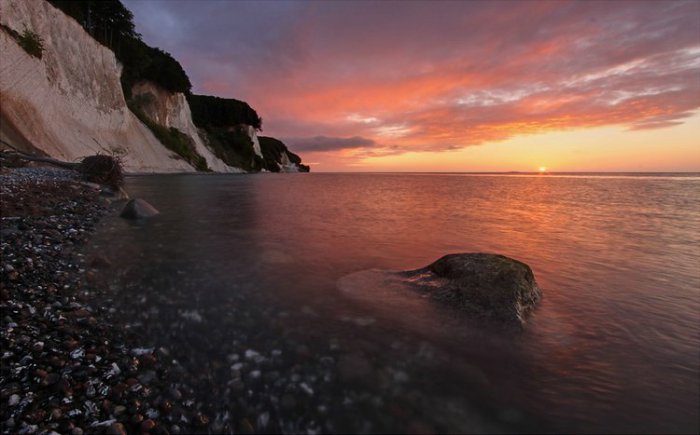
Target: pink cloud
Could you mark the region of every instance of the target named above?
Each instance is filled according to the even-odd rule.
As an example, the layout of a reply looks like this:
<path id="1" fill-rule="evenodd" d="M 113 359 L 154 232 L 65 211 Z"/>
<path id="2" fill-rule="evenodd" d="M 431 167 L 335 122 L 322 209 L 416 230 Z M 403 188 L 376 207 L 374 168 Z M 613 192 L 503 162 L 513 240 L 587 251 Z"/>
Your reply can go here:
<path id="1" fill-rule="evenodd" d="M 313 153 L 340 153 L 347 158 L 417 151 L 448 150 L 530 133 L 621 124 L 631 129 L 660 128 L 681 124 L 700 104 L 700 1 L 650 2 L 571 2 L 559 0 L 531 2 L 317 2 L 248 4 L 223 2 L 171 3 L 125 2 L 134 10 L 139 28 L 149 42 L 163 47 L 182 60 L 198 91 L 245 99 L 263 116 L 265 133 L 289 139 L 292 144 Z M 156 8 L 166 8 L 169 25 L 159 27 Z"/>

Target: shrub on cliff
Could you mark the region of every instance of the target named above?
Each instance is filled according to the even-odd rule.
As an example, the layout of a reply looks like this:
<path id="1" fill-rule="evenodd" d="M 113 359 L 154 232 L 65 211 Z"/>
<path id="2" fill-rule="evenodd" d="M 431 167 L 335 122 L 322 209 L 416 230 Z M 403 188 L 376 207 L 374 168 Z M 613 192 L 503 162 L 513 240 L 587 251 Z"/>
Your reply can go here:
<path id="1" fill-rule="evenodd" d="M 229 166 L 238 167 L 251 172 L 257 172 L 264 168 L 264 162 L 254 151 L 253 144 L 249 136 L 244 132 L 236 128 L 222 128 L 210 127 L 204 130 L 209 147 L 213 150 L 214 154 Z"/>
<path id="2" fill-rule="evenodd" d="M 129 105 L 130 110 L 147 126 L 156 137 L 165 147 L 174 152 L 181 158 L 186 161 L 199 171 L 210 171 L 205 158 L 198 153 L 191 138 L 174 127 L 167 128 L 153 121 L 132 101 Z"/>
<path id="3" fill-rule="evenodd" d="M 34 32 L 26 28 L 19 38 L 19 45 L 29 54 L 40 59 L 42 58 L 43 52 L 43 40 Z"/>
<path id="4" fill-rule="evenodd" d="M 13 29 L 3 24 L 0 24 L 0 28 L 10 35 L 18 44 L 22 48 L 30 55 L 35 57 L 41 59 L 43 54 L 43 41 L 39 35 L 32 31 L 26 28 L 25 29 L 22 34 L 19 33 Z"/>

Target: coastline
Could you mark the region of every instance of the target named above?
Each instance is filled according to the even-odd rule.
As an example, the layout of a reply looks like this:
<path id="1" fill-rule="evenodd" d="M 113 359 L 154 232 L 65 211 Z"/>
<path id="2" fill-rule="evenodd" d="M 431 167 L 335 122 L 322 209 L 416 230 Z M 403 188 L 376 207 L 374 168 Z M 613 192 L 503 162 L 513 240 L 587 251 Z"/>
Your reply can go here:
<path id="1" fill-rule="evenodd" d="M 168 387 L 171 374 L 163 355 L 153 349 L 135 347 L 138 338 L 129 336 L 119 321 L 120 313 L 100 302 L 99 296 L 108 290 L 96 283 L 98 270 L 109 268 L 109 261 L 99 256 L 85 257 L 83 251 L 99 219 L 111 211 L 109 205 L 100 198 L 100 186 L 80 181 L 77 174 L 70 171 L 43 167 L 4 170 L 0 176 L 2 278 L 0 282 L 0 305 L 3 314 L 0 326 L 0 341 L 2 345 L 0 397 L 1 404 L 0 429 L 1 433 L 45 433 L 54 431 L 79 435 L 83 433 L 107 433 L 114 434 L 138 432 L 173 433 L 205 430 L 206 418 L 173 405 L 172 399 L 182 399 L 182 392 Z"/>
<path id="2" fill-rule="evenodd" d="M 435 430 L 431 420 L 418 416 L 396 424 L 381 405 L 383 397 L 392 397 L 394 410 L 409 416 L 432 404 L 424 397 L 401 393 L 402 389 L 385 380 L 386 376 L 419 379 L 404 361 L 377 361 L 363 350 L 353 349 L 343 340 L 326 349 L 326 342 L 299 335 L 288 321 L 269 306 L 258 312 L 249 308 L 251 294 L 218 304 L 216 310 L 193 310 L 188 294 L 175 294 L 167 305 L 158 305 L 165 315 L 153 316 L 148 304 L 160 296 L 151 289 L 129 286 L 114 286 L 110 277 L 116 270 L 108 256 L 91 249 L 92 237 L 100 218 L 118 213 L 119 205 L 108 205 L 100 197 L 100 186 L 80 181 L 75 173 L 49 168 L 22 168 L 0 174 L 2 201 L 2 259 L 0 343 L 2 347 L 0 389 L 0 433 L 174 433 L 342 432 Z M 489 406 L 474 405 L 485 418 L 471 422 L 481 428 L 502 427 Z M 175 322 L 178 341 L 167 340 Z M 226 324 L 224 331 L 210 328 L 213 322 Z M 127 283 L 132 281 L 128 275 L 118 278 Z M 351 319 L 346 327 L 357 328 Z"/>

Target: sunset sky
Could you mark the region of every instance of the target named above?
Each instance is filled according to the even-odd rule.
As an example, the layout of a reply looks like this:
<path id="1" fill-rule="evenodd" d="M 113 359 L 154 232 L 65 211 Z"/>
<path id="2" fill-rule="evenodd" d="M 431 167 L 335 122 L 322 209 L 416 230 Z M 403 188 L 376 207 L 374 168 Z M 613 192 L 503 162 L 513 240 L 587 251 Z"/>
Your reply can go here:
<path id="1" fill-rule="evenodd" d="M 317 171 L 535 171 L 543 165 L 553 171 L 700 171 L 700 1 L 553 1 L 321 2 L 147 1 L 125 0 L 146 43 L 166 50 L 182 63 L 193 84 L 193 92 L 243 99 L 263 116 L 263 134 L 280 138 Z"/>

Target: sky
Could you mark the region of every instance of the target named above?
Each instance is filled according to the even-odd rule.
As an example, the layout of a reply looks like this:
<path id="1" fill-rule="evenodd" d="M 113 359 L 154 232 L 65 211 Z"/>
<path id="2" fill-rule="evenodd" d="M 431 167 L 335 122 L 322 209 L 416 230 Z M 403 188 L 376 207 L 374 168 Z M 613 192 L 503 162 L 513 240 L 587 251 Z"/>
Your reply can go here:
<path id="1" fill-rule="evenodd" d="M 217 0 L 184 1 L 122 0 L 135 16 L 136 29 L 147 43 L 166 50 L 179 60 L 193 83 L 193 92 L 245 100 L 263 117 L 263 134 L 280 138 L 315 171 L 535 171 L 544 166 L 551 171 L 700 171 L 700 1 L 419 1 L 266 1 L 252 2 Z"/>

